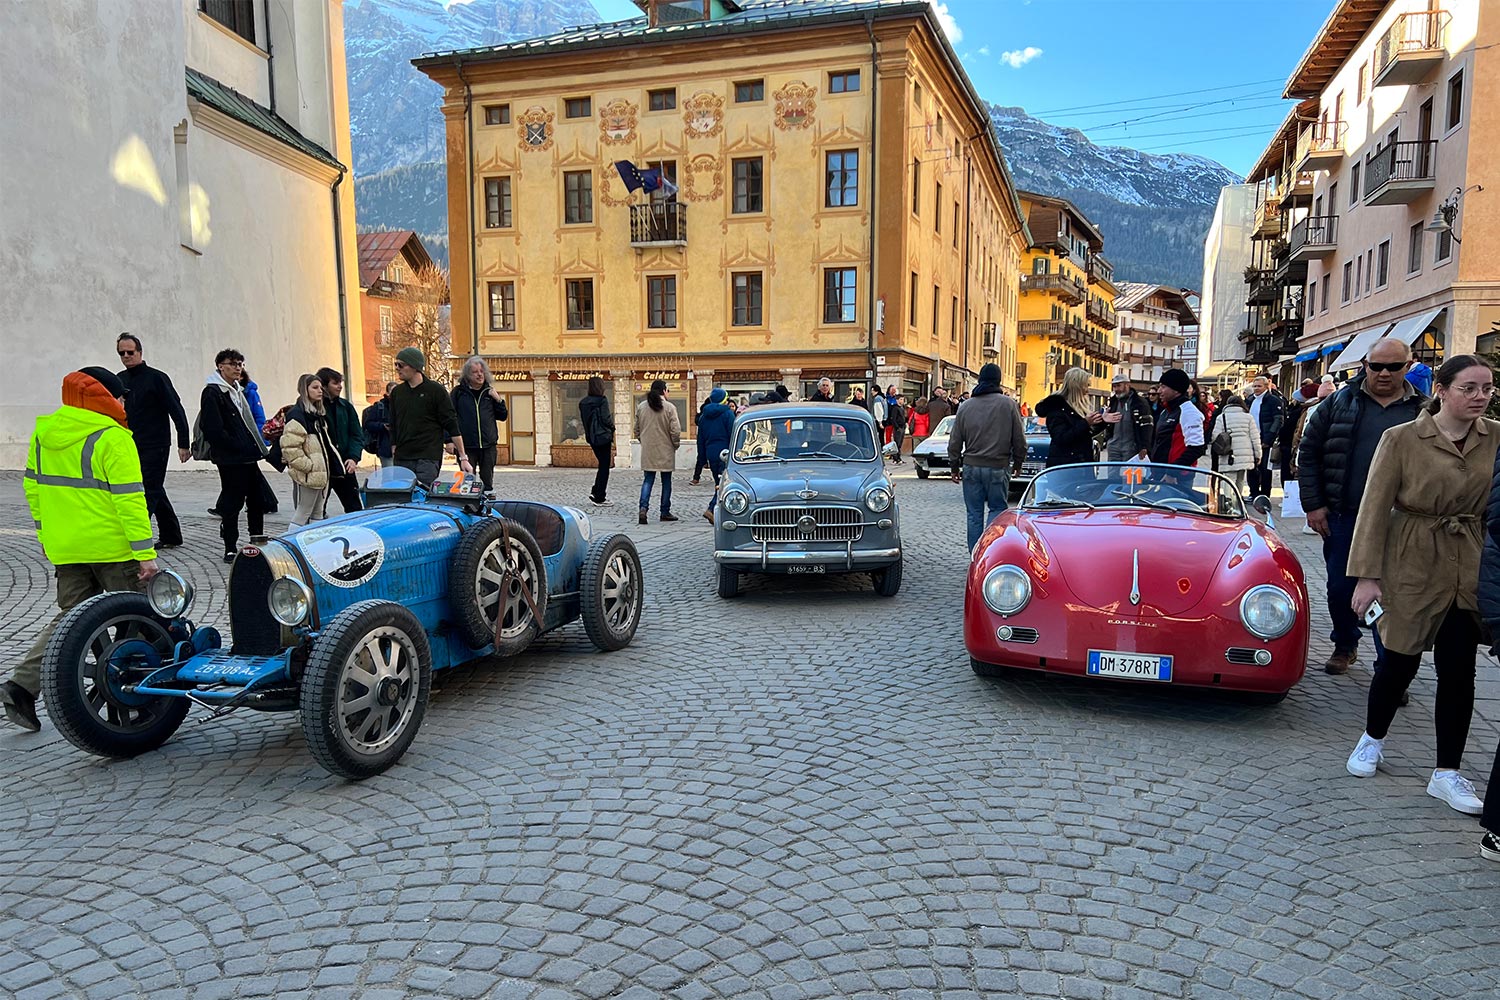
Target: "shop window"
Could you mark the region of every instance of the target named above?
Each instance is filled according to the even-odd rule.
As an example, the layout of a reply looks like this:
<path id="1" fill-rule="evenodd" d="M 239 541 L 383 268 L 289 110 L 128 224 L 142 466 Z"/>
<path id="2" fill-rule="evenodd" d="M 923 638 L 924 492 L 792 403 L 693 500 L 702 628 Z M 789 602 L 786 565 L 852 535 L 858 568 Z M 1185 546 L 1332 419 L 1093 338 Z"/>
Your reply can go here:
<path id="1" fill-rule="evenodd" d="M 637 373 L 637 375 L 651 374 L 656 377 L 661 377 L 668 387 L 664 401 L 665 405 L 676 410 L 683 437 L 696 437 L 696 428 L 691 422 L 690 414 L 696 413 L 696 407 L 690 407 L 691 384 L 683 379 L 670 377 L 681 373 Z M 640 377 L 633 382 L 633 407 L 638 408 L 647 398 L 652 380 Z"/>
<path id="2" fill-rule="evenodd" d="M 571 445 L 587 445 L 580 413 L 580 404 L 589 392 L 587 378 L 570 378 L 562 380 L 555 380 L 550 383 L 552 399 L 552 436 L 554 444 Z M 607 377 L 604 381 L 605 398 L 609 401 L 610 413 L 614 410 L 615 383 Z"/>

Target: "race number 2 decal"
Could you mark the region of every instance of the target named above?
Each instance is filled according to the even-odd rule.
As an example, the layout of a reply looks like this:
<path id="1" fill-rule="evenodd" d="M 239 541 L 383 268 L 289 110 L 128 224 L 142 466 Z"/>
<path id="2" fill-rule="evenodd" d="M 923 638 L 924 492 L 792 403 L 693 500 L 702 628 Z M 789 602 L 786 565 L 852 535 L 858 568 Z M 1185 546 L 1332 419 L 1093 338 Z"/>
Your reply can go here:
<path id="1" fill-rule="evenodd" d="M 322 579 L 337 587 L 352 588 L 372 577 L 384 562 L 385 546 L 380 536 L 371 529 L 352 525 L 339 525 L 322 528 L 304 529 L 296 537 L 309 564 Z"/>

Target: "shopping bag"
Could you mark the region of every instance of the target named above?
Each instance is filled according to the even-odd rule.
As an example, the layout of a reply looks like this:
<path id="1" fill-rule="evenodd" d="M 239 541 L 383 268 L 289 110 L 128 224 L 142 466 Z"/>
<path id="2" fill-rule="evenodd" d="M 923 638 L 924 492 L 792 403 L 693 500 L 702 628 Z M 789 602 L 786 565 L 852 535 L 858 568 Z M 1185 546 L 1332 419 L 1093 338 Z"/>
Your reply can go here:
<path id="1" fill-rule="evenodd" d="M 1305 517 L 1305 512 L 1300 501 L 1300 487 L 1296 479 L 1283 484 L 1284 497 L 1282 505 L 1282 518 L 1298 518 Z"/>

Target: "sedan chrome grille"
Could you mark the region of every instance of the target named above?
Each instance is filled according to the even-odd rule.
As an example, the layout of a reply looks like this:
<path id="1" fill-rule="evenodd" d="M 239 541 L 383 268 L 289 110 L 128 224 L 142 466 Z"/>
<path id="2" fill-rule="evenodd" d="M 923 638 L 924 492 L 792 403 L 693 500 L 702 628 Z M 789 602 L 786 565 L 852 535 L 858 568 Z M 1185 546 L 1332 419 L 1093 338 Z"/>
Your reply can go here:
<path id="1" fill-rule="evenodd" d="M 817 542 L 844 542 L 857 541 L 862 537 L 864 516 L 860 509 L 853 507 L 829 506 L 782 506 L 761 508 L 754 512 L 751 525 L 753 541 L 773 543 Z"/>

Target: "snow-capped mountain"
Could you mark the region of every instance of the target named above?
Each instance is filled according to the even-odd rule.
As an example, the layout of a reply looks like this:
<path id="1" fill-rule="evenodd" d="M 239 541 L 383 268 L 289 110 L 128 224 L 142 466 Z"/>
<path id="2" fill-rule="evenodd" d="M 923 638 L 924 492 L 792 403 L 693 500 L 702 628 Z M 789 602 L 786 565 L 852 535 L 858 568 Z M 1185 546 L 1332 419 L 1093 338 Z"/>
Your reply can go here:
<path id="1" fill-rule="evenodd" d="M 345 35 L 360 228 L 411 228 L 422 234 L 435 258 L 446 259 L 444 140 L 440 88 L 410 66 L 410 59 L 427 52 L 482 46 L 601 20 L 588 0 L 351 0 L 345 8 Z M 1240 179 L 1216 161 L 1184 154 L 1150 155 L 1130 148 L 1095 145 L 1080 131 L 1053 126 L 1016 108 L 991 105 L 992 121 L 1012 172 L 1020 187 L 1070 199 L 1101 229 L 1118 278 L 1195 287 L 1200 283 L 1202 246 L 1221 187 Z"/>

